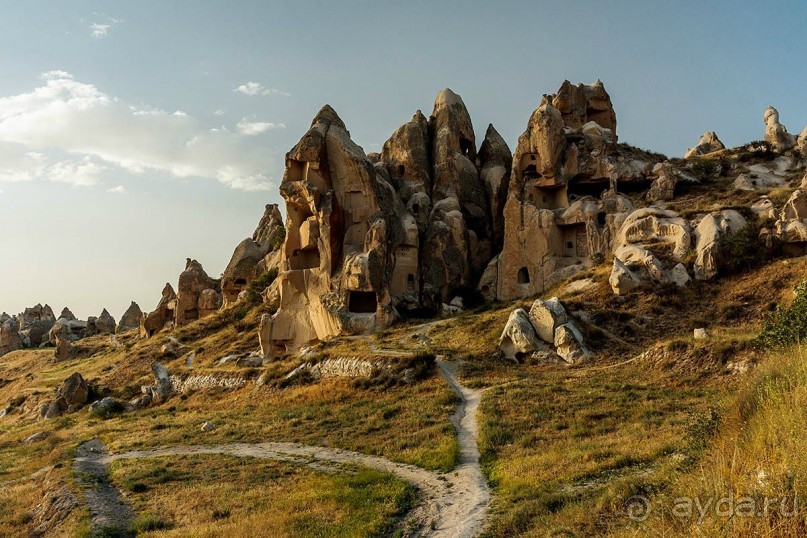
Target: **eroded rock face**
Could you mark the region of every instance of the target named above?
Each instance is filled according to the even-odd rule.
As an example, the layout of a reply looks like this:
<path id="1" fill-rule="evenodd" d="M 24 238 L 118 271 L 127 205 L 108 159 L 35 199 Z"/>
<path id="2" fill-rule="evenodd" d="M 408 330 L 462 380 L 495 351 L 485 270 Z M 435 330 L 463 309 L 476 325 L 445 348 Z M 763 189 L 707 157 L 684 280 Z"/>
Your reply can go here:
<path id="1" fill-rule="evenodd" d="M 530 321 L 530 317 L 526 310 L 520 308 L 513 311 L 510 316 L 499 340 L 499 349 L 505 358 L 512 360 L 516 360 L 522 356 L 542 348 L 540 341 Z"/>
<path id="2" fill-rule="evenodd" d="M 104 308 L 99 316 L 95 321 L 95 326 L 98 334 L 115 334 L 117 326 L 115 319 L 110 315 L 108 311 Z"/>
<path id="3" fill-rule="evenodd" d="M 69 358 L 72 339 L 73 334 L 69 325 L 71 320 L 60 318 L 51 329 L 49 333 L 49 340 L 56 348 L 54 355 L 57 360 L 65 360 Z"/>
<path id="4" fill-rule="evenodd" d="M 123 333 L 138 329 L 142 318 L 143 314 L 138 304 L 133 301 L 122 316 L 116 330 L 117 333 Z"/>
<path id="5" fill-rule="evenodd" d="M 5 313 L 0 318 L 0 356 L 23 348 L 23 342 L 19 332 L 19 322 L 17 317 L 12 317 Z"/>
<path id="6" fill-rule="evenodd" d="M 50 306 L 38 304 L 36 306 L 24 309 L 25 311 L 17 316 L 19 324 L 19 331 L 25 345 L 32 347 L 39 347 L 42 343 L 48 332 L 56 321 L 54 314 Z"/>
<path id="7" fill-rule="evenodd" d="M 185 270 L 179 275 L 178 288 L 176 296 L 176 308 L 174 312 L 174 327 L 180 327 L 199 319 L 215 313 L 221 305 L 221 301 L 219 297 L 220 282 L 209 277 L 197 260 L 187 259 Z M 218 304 L 214 308 L 210 308 L 213 304 Z"/>
<path id="8" fill-rule="evenodd" d="M 696 146 L 687 150 L 684 156 L 687 159 L 726 149 L 725 148 L 724 144 L 720 141 L 715 132 L 706 132 L 702 134 Z"/>
<path id="9" fill-rule="evenodd" d="M 770 143 L 773 148 L 777 151 L 784 151 L 793 147 L 796 145 L 796 139 L 792 134 L 788 133 L 786 127 L 779 122 L 779 113 L 774 107 L 768 106 L 764 113 L 763 119 L 766 126 L 764 140 Z"/>
<path id="10" fill-rule="evenodd" d="M 62 384 L 58 389 L 56 393 L 56 399 L 44 408 L 44 418 L 52 418 L 58 416 L 66 412 L 72 412 L 82 407 L 87 401 L 89 393 L 89 388 L 85 380 L 80 374 L 76 372 L 70 375 Z"/>
<path id="11" fill-rule="evenodd" d="M 277 204 L 270 204 L 266 206 L 264 214 L 252 238 L 245 239 L 237 246 L 223 274 L 221 284 L 221 291 L 223 306 L 227 307 L 238 302 L 239 296 L 258 275 L 276 267 L 279 260 L 279 251 L 285 236 L 285 232 L 280 211 Z"/>
<path id="12" fill-rule="evenodd" d="M 723 262 L 722 249 L 722 242 L 745 226 L 746 220 L 736 210 L 725 210 L 718 212 L 710 213 L 702 218 L 695 231 L 696 241 L 696 260 L 693 267 L 696 280 L 709 280 L 717 274 Z"/>
<path id="13" fill-rule="evenodd" d="M 782 243 L 786 253 L 793 255 L 802 255 L 807 253 L 807 190 L 798 189 L 794 191 L 779 213 L 775 226 L 773 236 Z"/>
<path id="14" fill-rule="evenodd" d="M 166 283 L 160 300 L 154 311 L 143 315 L 140 324 L 140 337 L 147 338 L 162 330 L 168 326 L 173 324 L 177 301 L 177 296 L 173 288 L 170 283 Z"/>
<path id="15" fill-rule="evenodd" d="M 607 93 L 601 83 L 574 86 L 566 82 L 556 95 L 545 96 L 530 118 L 513 155 L 509 187 L 503 215 L 504 227 L 503 249 L 484 270 L 479 289 L 485 297 L 506 300 L 537 294 L 563 279 L 590 266 L 608 254 L 622 222 L 634 208 L 628 199 L 618 194 L 619 186 L 640 182 L 644 186 L 655 162 L 648 162 L 616 144 L 616 118 Z"/>

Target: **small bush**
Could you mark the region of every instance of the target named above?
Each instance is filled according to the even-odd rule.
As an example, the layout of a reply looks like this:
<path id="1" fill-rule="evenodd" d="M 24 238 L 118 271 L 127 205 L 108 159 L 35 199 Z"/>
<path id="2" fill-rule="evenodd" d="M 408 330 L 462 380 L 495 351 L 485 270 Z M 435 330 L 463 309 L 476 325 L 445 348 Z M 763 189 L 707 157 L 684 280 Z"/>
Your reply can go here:
<path id="1" fill-rule="evenodd" d="M 714 176 L 719 169 L 718 162 L 711 159 L 693 159 L 690 164 L 689 167 L 694 174 L 701 179 L 706 179 Z"/>
<path id="2" fill-rule="evenodd" d="M 152 514 L 144 514 L 136 518 L 132 525 L 132 530 L 137 533 L 167 529 L 171 528 L 171 523 L 165 520 L 160 516 Z"/>
<path id="3" fill-rule="evenodd" d="M 769 315 L 757 340 L 762 347 L 769 348 L 779 348 L 798 343 L 804 340 L 807 335 L 807 281 L 799 284 L 796 288 L 796 296 L 792 303 L 789 307 L 779 307 Z"/>
<path id="4" fill-rule="evenodd" d="M 742 228 L 727 238 L 723 243 L 723 255 L 724 261 L 723 272 L 727 274 L 736 274 L 762 266 L 774 256 L 774 252 L 768 249 L 760 242 L 759 237 L 760 230 L 759 225 L 753 222 L 749 222 Z"/>
<path id="5" fill-rule="evenodd" d="M 251 281 L 247 289 L 247 300 L 249 304 L 257 304 L 263 301 L 263 292 L 273 283 L 277 276 L 278 272 L 276 268 L 270 270 L 259 275 Z"/>

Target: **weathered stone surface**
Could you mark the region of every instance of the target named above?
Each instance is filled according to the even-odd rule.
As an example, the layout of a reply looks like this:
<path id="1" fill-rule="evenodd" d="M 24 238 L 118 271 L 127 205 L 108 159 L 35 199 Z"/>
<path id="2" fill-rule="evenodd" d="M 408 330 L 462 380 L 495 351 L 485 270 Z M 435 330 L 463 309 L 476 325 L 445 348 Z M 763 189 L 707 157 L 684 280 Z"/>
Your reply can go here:
<path id="1" fill-rule="evenodd" d="M 200 309 L 200 299 L 205 290 L 211 290 L 217 294 L 220 287 L 220 282 L 209 277 L 197 260 L 187 259 L 185 269 L 179 276 L 176 298 L 176 308 L 174 312 L 174 327 L 180 327 L 206 316 L 215 313 L 218 307 L 204 310 Z M 209 293 L 205 298 L 206 302 L 203 306 L 211 306 Z"/>
<path id="2" fill-rule="evenodd" d="M 652 174 L 655 178 L 647 195 L 647 199 L 651 201 L 668 201 L 673 199 L 677 185 L 681 182 L 698 183 L 698 179 L 682 172 L 678 170 L 669 162 L 665 162 L 656 164 L 653 169 Z"/>
<path id="3" fill-rule="evenodd" d="M 796 146 L 796 139 L 792 134 L 788 133 L 786 127 L 779 122 L 779 113 L 774 107 L 768 106 L 764 113 L 763 119 L 766 126 L 764 140 L 770 143 L 774 150 L 781 152 Z"/>
<path id="4" fill-rule="evenodd" d="M 540 339 L 550 344 L 554 342 L 556 329 L 561 325 L 568 323 L 569 320 L 568 315 L 560 301 L 556 296 L 546 300 L 537 299 L 533 304 L 529 312 L 529 319 Z"/>
<path id="5" fill-rule="evenodd" d="M 26 310 L 17 316 L 19 324 L 19 331 L 25 345 L 32 347 L 39 347 L 43 341 L 43 337 L 47 336 L 48 332 L 56 321 L 53 311 L 49 305 L 45 305 L 37 304 L 36 306 L 24 309 Z"/>
<path id="6" fill-rule="evenodd" d="M 245 239 L 237 246 L 222 276 L 221 287 L 223 306 L 227 307 L 238 302 L 239 296 L 256 277 L 263 272 L 276 268 L 279 261 L 279 250 L 285 237 L 285 232 L 280 211 L 277 204 L 270 204 L 265 207 L 264 214 L 252 238 Z"/>
<path id="7" fill-rule="evenodd" d="M 691 242 L 690 225 L 675 212 L 654 207 L 637 209 L 624 219 L 614 242 L 614 252 L 628 245 L 639 245 L 653 249 L 652 245 L 665 245 L 671 250 L 670 256 L 677 261 L 682 261 L 690 250 Z"/>
<path id="8" fill-rule="evenodd" d="M 498 252 L 502 247 L 504 235 L 504 208 L 507 198 L 507 192 L 511 173 L 512 153 L 504 140 L 493 126 L 489 124 L 484 140 L 481 145 L 477 159 L 480 165 L 480 176 L 486 192 L 491 216 L 493 252 Z"/>
<path id="9" fill-rule="evenodd" d="M 121 318 L 116 330 L 117 333 L 123 333 L 138 329 L 141 321 L 143 317 L 143 313 L 136 302 L 132 301 L 130 305 Z"/>
<path id="10" fill-rule="evenodd" d="M 746 224 L 746 220 L 736 210 L 726 210 L 706 215 L 702 218 L 695 231 L 696 241 L 696 260 L 693 267 L 696 280 L 709 280 L 717 274 L 723 262 L 721 242 L 731 235 L 737 232 Z"/>
<path id="11" fill-rule="evenodd" d="M 77 372 L 70 375 L 57 390 L 56 395 L 56 399 L 47 406 L 44 413 L 44 418 L 52 418 L 60 415 L 68 411 L 75 411 L 84 405 L 87 401 L 89 390 L 86 380 Z"/>
<path id="12" fill-rule="evenodd" d="M 10 352 L 22 349 L 23 342 L 19 332 L 19 323 L 17 317 L 11 317 L 4 313 L 0 319 L 0 356 L 4 355 Z"/>
<path id="13" fill-rule="evenodd" d="M 807 190 L 802 190 L 800 189 L 793 192 L 790 197 L 781 210 L 780 217 L 781 220 L 802 220 L 807 218 Z"/>
<path id="14" fill-rule="evenodd" d="M 757 216 L 761 220 L 775 220 L 777 217 L 777 212 L 773 203 L 766 195 L 752 205 L 751 204 L 751 209 Z"/>
<path id="15" fill-rule="evenodd" d="M 615 295 L 623 295 L 637 288 L 641 285 L 641 278 L 632 271 L 618 258 L 614 257 L 613 265 L 611 273 L 609 277 L 609 283 Z"/>
<path id="16" fill-rule="evenodd" d="M 724 144 L 720 141 L 715 132 L 711 131 L 712 132 L 706 132 L 702 134 L 696 146 L 688 149 L 684 156 L 687 159 L 726 149 L 725 148 Z"/>
<path id="17" fill-rule="evenodd" d="M 552 100 L 552 105 L 561 112 L 565 124 L 574 129 L 578 129 L 588 122 L 593 121 L 612 132 L 615 137 L 617 124 L 616 117 L 611 100 L 602 82 L 598 80 L 593 84 L 587 85 L 583 84 L 573 85 L 566 79 Z"/>
<path id="18" fill-rule="evenodd" d="M 73 313 L 72 313 L 68 307 L 64 307 L 58 319 L 65 319 L 69 321 L 73 321 L 77 319 Z"/>
<path id="19" fill-rule="evenodd" d="M 58 360 L 65 360 L 69 358 L 72 338 L 72 332 L 70 328 L 70 321 L 61 317 L 54 325 L 49 332 L 49 340 L 56 348 L 54 356 Z"/>
<path id="20" fill-rule="evenodd" d="M 106 309 L 103 309 L 101 313 L 95 322 L 95 326 L 99 334 L 115 334 L 116 329 L 117 325 L 115 320 L 109 313 Z"/>
<path id="21" fill-rule="evenodd" d="M 173 325 L 174 315 L 177 303 L 177 296 L 172 286 L 167 282 L 162 292 L 162 296 L 154 311 L 142 316 L 140 327 L 140 337 L 145 338 L 150 337 L 157 332 L 161 331 L 169 325 Z"/>
<path id="22" fill-rule="evenodd" d="M 515 361 L 524 355 L 543 348 L 544 347 L 539 340 L 534 328 L 531 323 L 529 315 L 523 308 L 518 308 L 511 313 L 500 338 L 498 347 L 504 357 Z"/>
<path id="23" fill-rule="evenodd" d="M 569 364 L 577 364 L 588 359 L 588 352 L 583 344 L 583 337 L 577 329 L 571 322 L 558 327 L 555 332 L 554 343 L 556 353 Z"/>

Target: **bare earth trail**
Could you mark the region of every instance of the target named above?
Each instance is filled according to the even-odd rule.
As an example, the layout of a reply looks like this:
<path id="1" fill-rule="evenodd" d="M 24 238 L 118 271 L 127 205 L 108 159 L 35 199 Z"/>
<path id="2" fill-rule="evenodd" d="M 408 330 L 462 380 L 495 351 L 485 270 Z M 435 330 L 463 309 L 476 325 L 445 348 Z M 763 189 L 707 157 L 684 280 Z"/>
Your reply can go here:
<path id="1" fill-rule="evenodd" d="M 404 530 L 415 530 L 415 535 L 442 538 L 471 538 L 481 531 L 491 494 L 479 464 L 477 410 L 483 391 L 466 388 L 459 383 L 456 373 L 456 364 L 438 360 L 437 365 L 442 375 L 462 400 L 452 418 L 457 431 L 460 454 L 460 462 L 456 469 L 448 473 L 431 472 L 412 465 L 393 462 L 383 458 L 350 451 L 282 442 L 252 443 L 234 443 L 210 445 L 185 445 L 127 452 L 118 454 L 108 454 L 98 439 L 81 445 L 74 460 L 74 468 L 79 476 L 90 475 L 79 482 L 93 518 L 93 528 L 98 529 L 105 526 L 116 526 L 126 529 L 133 516 L 131 508 L 107 479 L 107 465 L 116 460 L 150 457 L 214 454 L 285 461 L 302 464 L 324 472 L 344 472 L 347 468 L 358 465 L 390 473 L 414 485 L 421 492 L 421 502 L 406 516 L 403 526 Z"/>

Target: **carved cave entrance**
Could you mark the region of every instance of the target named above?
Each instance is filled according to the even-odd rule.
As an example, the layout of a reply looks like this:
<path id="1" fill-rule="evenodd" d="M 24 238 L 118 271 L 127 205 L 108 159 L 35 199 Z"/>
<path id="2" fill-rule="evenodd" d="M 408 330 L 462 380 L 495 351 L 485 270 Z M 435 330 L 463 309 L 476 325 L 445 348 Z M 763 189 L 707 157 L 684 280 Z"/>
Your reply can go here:
<path id="1" fill-rule="evenodd" d="M 352 313 L 375 313 L 377 310 L 377 298 L 375 292 L 369 292 L 352 290 L 348 292 L 348 311 Z"/>

